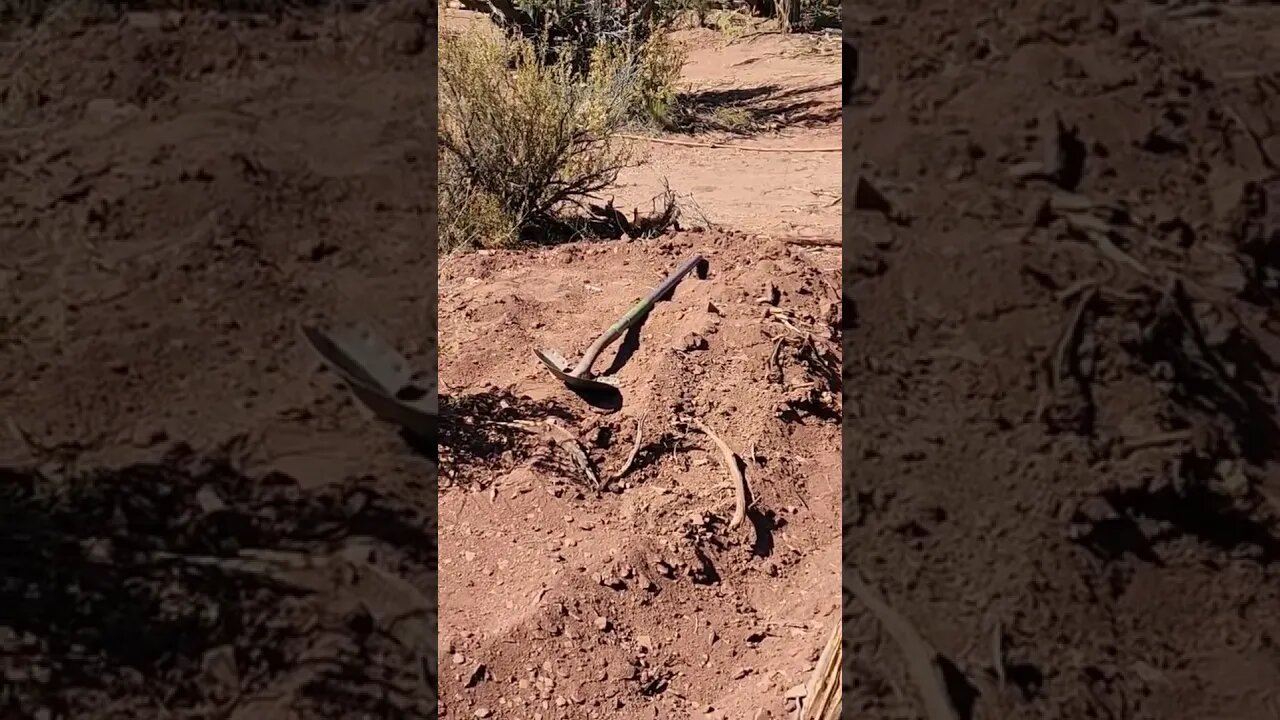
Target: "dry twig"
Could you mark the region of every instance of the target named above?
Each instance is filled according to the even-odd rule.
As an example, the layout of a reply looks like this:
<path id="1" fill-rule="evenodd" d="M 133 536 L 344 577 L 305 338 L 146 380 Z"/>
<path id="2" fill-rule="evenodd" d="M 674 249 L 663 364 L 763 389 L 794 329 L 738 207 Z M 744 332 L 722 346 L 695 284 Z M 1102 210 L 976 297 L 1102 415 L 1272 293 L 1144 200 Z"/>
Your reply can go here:
<path id="1" fill-rule="evenodd" d="M 908 672 L 920 695 L 924 705 L 924 713 L 928 720 L 959 720 L 959 716 L 952 704 L 942 669 L 938 662 L 939 653 L 904 616 L 899 613 L 866 584 L 858 572 L 854 571 L 845 573 L 844 588 L 867 607 L 879 621 L 904 654 Z"/>
<path id="2" fill-rule="evenodd" d="M 842 703 L 842 685 L 841 681 L 842 655 L 842 625 L 838 617 L 833 629 L 807 684 L 802 716 L 803 720 L 837 720 L 841 717 Z"/>
<path id="3" fill-rule="evenodd" d="M 600 490 L 600 481 L 577 437 L 551 420 L 543 420 L 544 425 L 549 428 L 552 435 L 560 447 L 572 457 L 594 489 Z"/>
<path id="4" fill-rule="evenodd" d="M 625 476 L 632 466 L 638 454 L 641 447 L 643 423 L 645 415 L 643 414 L 637 418 L 633 446 L 629 454 L 624 463 L 618 472 L 614 474 L 613 479 L 618 480 Z"/>
<path id="5" fill-rule="evenodd" d="M 800 148 L 783 148 L 746 146 L 731 144 L 708 142 L 697 142 L 619 133 L 614 136 L 620 138 L 660 144 L 665 144 L 678 146 L 714 149 L 729 149 L 753 152 L 780 153 L 821 153 L 842 152 L 842 147 Z"/>
<path id="6" fill-rule="evenodd" d="M 735 509 L 728 523 L 728 528 L 733 529 L 740 525 L 746 517 L 748 489 L 745 478 L 738 463 L 738 458 L 735 452 L 703 422 L 696 418 L 690 418 L 689 422 L 710 438 L 721 452 L 723 460 L 734 482 L 735 496 Z"/>

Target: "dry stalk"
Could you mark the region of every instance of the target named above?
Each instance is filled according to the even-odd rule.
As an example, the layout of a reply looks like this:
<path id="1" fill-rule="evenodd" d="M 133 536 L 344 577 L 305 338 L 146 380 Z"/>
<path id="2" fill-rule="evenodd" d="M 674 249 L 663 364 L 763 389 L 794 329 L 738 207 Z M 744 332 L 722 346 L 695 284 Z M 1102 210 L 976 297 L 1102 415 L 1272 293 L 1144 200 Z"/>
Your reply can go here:
<path id="1" fill-rule="evenodd" d="M 728 523 L 728 528 L 733 529 L 741 525 L 746 515 L 748 490 L 745 478 L 739 466 L 737 454 L 702 421 L 696 418 L 690 418 L 690 423 L 710 438 L 721 452 L 724 463 L 734 483 L 735 495 L 735 509 Z"/>
<path id="2" fill-rule="evenodd" d="M 916 687 L 924 706 L 924 714 L 927 720 L 959 720 L 959 716 L 952 704 L 939 660 L 939 653 L 904 616 L 891 606 L 864 582 L 860 574 L 855 570 L 844 575 L 844 588 L 871 611 L 903 653 L 909 675 Z"/>
<path id="3" fill-rule="evenodd" d="M 614 474 L 613 479 L 618 480 L 625 476 L 632 466 L 639 452 L 642 442 L 642 432 L 645 415 L 643 414 L 637 418 L 633 445 L 629 454 L 621 468 Z"/>
<path id="4" fill-rule="evenodd" d="M 837 617 L 833 629 L 807 684 L 801 720 L 840 720 L 842 707 L 842 629 L 841 618 Z"/>
<path id="5" fill-rule="evenodd" d="M 599 479 L 578 439 L 570 432 L 548 419 L 543 421 L 544 425 L 549 428 L 551 434 L 563 450 L 571 456 L 593 488 L 599 491 L 600 487 Z"/>

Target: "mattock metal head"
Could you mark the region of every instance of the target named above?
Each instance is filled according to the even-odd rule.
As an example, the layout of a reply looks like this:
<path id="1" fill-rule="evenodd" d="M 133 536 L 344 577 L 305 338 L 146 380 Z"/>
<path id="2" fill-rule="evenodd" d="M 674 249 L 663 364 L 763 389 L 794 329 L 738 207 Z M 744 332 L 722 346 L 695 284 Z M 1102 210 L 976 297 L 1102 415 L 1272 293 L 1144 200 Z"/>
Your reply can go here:
<path id="1" fill-rule="evenodd" d="M 619 391 L 616 382 L 612 378 L 594 377 L 588 375 L 576 376 L 571 373 L 572 367 L 559 352 L 551 349 L 534 350 L 535 354 L 545 367 L 550 371 L 562 382 L 571 388 L 588 392 L 606 392 L 611 393 Z"/>

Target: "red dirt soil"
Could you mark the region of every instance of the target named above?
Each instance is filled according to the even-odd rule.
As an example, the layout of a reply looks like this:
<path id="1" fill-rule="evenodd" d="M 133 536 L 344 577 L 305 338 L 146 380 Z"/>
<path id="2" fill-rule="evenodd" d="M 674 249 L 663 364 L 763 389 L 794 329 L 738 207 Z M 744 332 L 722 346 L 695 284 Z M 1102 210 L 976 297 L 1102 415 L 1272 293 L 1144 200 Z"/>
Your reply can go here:
<path id="1" fill-rule="evenodd" d="M 827 153 L 776 153 L 656 144 L 640 146 L 640 165 L 624 172 L 615 189 L 618 208 L 646 210 L 664 183 L 702 208 L 680 218 L 684 228 L 715 224 L 647 241 L 574 244 L 546 250 L 483 253 L 442 259 L 440 280 L 441 498 L 440 566 L 441 702 L 447 718 L 762 718 L 788 715 L 787 691 L 804 682 L 839 615 L 839 260 L 836 248 L 798 248 L 760 238 L 801 233 L 834 239 L 838 231 L 839 104 L 836 38 L 766 36 L 736 44 L 709 30 L 686 30 L 673 35 L 690 50 L 682 81 L 692 92 L 742 94 L 747 110 L 783 128 L 749 137 L 677 136 L 680 141 L 723 140 L 746 147 L 833 148 Z M 618 380 L 622 406 L 595 410 L 540 366 L 532 351 L 552 347 L 573 358 L 677 265 L 696 252 L 708 260 L 708 277 L 687 276 L 635 334 L 604 353 L 594 369 Z M 746 521 L 731 529 L 735 492 L 720 451 L 697 427 L 701 421 L 741 458 L 751 495 Z M 599 479 L 588 478 L 543 422 L 553 421 L 584 449 Z"/>
<path id="2" fill-rule="evenodd" d="M 924 0 L 915 3 L 861 2 L 846 21 L 864 69 L 859 100 L 846 111 L 846 302 L 844 435 L 846 559 L 945 657 L 951 706 L 960 718 L 1280 718 L 1280 445 L 1274 428 L 1280 352 L 1276 251 L 1280 246 L 1280 75 L 1280 11 L 1267 4 L 1207 3 L 1188 14 L 1182 3 L 1100 2 L 958 3 Z M 847 587 L 844 713 L 861 718 L 921 718 L 923 707 L 897 647 Z M 858 176 L 880 191 L 902 220 L 849 208 Z M 1045 158 L 1045 137 L 1061 144 L 1063 163 L 1051 177 L 1015 179 L 1009 170 Z M 1057 134 L 1056 119 L 1079 132 L 1074 140 Z"/>
<path id="3" fill-rule="evenodd" d="M 785 691 L 804 680 L 837 616 L 839 557 L 839 314 L 837 253 L 759 243 L 739 234 L 702 232 L 644 242 L 572 245 L 537 253 L 492 252 L 447 259 L 441 265 L 441 404 L 450 429 L 443 438 L 440 553 L 441 698 L 448 716 L 626 718 L 783 716 Z M 657 304 L 637 338 L 602 357 L 595 370 L 613 375 L 621 388 L 622 408 L 605 413 L 595 411 L 539 365 L 531 351 L 553 347 L 572 357 L 681 261 L 696 252 L 708 259 L 708 278 L 686 277 L 670 301 Z M 599 490 L 562 450 L 521 429 L 495 423 L 555 421 L 581 442 L 599 472 Z M 721 454 L 696 423 L 702 422 L 741 456 L 752 499 L 746 523 L 729 528 L 735 494 Z M 639 450 L 625 475 L 618 476 L 638 442 Z"/>

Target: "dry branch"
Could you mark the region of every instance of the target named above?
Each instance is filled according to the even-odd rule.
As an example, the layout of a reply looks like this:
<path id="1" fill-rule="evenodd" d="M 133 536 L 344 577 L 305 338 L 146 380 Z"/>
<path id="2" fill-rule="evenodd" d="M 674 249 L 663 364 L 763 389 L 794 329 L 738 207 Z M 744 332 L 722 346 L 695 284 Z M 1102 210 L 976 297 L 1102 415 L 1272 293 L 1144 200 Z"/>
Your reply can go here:
<path id="1" fill-rule="evenodd" d="M 709 142 L 697 142 L 620 133 L 613 136 L 619 138 L 661 144 L 689 147 L 713 149 L 729 149 L 753 152 L 778 153 L 821 153 L 842 152 L 842 147 L 800 148 L 761 147 Z"/>
<path id="2" fill-rule="evenodd" d="M 748 490 L 745 478 L 739 466 L 737 454 L 717 435 L 704 423 L 696 418 L 690 418 L 690 422 L 713 441 L 720 451 L 725 464 L 734 483 L 735 495 L 735 507 L 734 512 L 728 524 L 729 529 L 733 529 L 741 525 L 746 516 Z"/>
<path id="3" fill-rule="evenodd" d="M 578 440 L 572 433 L 548 419 L 543 421 L 544 425 L 549 428 L 550 432 L 560 447 L 572 457 L 583 473 L 592 487 L 598 490 L 600 485 L 598 476 L 592 467 L 590 461 Z"/>
<path id="4" fill-rule="evenodd" d="M 919 693 L 924 705 L 925 717 L 929 720 L 959 720 L 959 716 L 952 704 L 940 663 L 938 652 L 909 621 L 868 586 L 857 571 L 845 572 L 843 587 L 869 609 L 903 652 L 909 674 Z"/>
<path id="5" fill-rule="evenodd" d="M 808 682 L 801 720 L 840 720 L 842 707 L 842 629 L 841 618 L 837 617 L 833 629 Z"/>
<path id="6" fill-rule="evenodd" d="M 614 480 L 619 480 L 625 476 L 632 466 L 641 448 L 642 434 L 644 415 L 642 415 L 636 419 L 635 435 L 632 449 L 621 468 L 613 477 Z"/>

